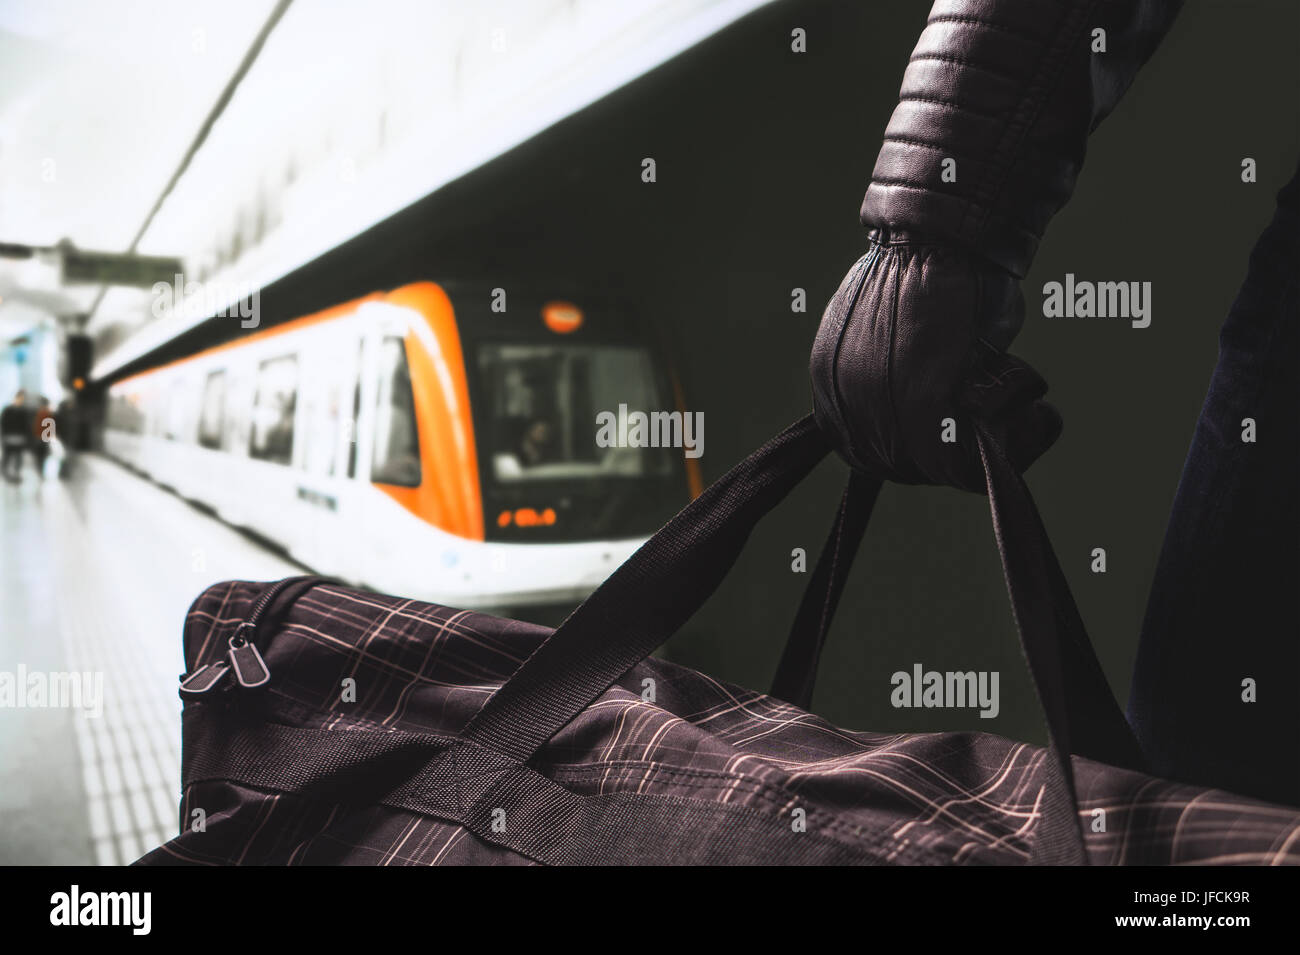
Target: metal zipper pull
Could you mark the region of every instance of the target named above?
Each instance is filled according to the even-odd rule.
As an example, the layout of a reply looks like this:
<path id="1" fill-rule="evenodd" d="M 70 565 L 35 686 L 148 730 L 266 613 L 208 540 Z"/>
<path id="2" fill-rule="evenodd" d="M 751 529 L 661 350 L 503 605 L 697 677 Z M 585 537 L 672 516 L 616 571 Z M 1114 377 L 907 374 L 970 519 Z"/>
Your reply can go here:
<path id="1" fill-rule="evenodd" d="M 218 687 L 224 680 L 230 669 L 224 661 L 218 661 L 213 663 L 204 665 L 189 676 L 182 679 L 179 688 L 179 693 L 182 699 L 198 699 Z"/>
<path id="2" fill-rule="evenodd" d="M 270 678 L 269 669 L 256 645 L 245 637 L 246 630 L 251 636 L 254 632 L 253 623 L 245 621 L 236 631 L 229 641 L 229 650 L 227 656 L 239 685 L 245 688 L 255 688 L 266 684 Z"/>
<path id="3" fill-rule="evenodd" d="M 180 692 L 183 699 L 196 699 L 223 684 L 227 674 L 233 672 L 236 684 L 244 688 L 255 688 L 265 685 L 270 679 L 269 668 L 254 642 L 261 619 L 273 601 L 285 591 L 293 587 L 304 589 L 322 582 L 334 583 L 333 579 L 314 576 L 300 576 L 281 580 L 270 585 L 257 599 L 247 620 L 243 621 L 229 640 L 226 661 L 219 661 L 201 667 L 181 682 Z"/>

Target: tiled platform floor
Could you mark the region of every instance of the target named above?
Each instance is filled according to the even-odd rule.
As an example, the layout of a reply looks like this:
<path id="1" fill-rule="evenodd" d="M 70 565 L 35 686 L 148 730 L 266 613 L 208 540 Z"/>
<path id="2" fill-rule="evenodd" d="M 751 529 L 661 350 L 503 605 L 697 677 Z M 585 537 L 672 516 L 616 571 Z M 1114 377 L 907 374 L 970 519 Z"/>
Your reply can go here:
<path id="1" fill-rule="evenodd" d="M 183 666 L 180 637 L 182 616 L 203 586 L 228 578 L 271 579 L 302 572 L 301 568 L 149 482 L 99 456 L 82 455 L 66 480 L 37 480 L 29 458 L 22 485 L 0 484 L 0 672 L 79 673 L 102 674 L 103 708 L 98 718 L 83 708 L 0 706 L 0 864 L 124 864 L 134 860 L 176 831 L 180 778 L 180 706 L 175 687 Z"/>

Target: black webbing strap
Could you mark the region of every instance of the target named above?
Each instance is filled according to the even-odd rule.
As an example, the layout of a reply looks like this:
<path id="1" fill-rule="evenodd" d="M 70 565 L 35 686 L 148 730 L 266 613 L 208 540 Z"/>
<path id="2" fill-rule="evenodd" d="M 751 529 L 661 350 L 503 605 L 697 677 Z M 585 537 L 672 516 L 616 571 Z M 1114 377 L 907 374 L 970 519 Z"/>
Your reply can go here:
<path id="1" fill-rule="evenodd" d="M 810 709 L 819 662 L 832 619 L 882 485 L 882 480 L 854 470 L 850 474 L 835 520 L 806 587 L 774 678 L 770 694 L 804 709 Z"/>
<path id="2" fill-rule="evenodd" d="M 1040 580 L 1025 588 L 1032 593 L 1038 588 L 1049 595 L 1062 662 L 1065 705 L 1071 732 L 1070 752 L 1110 765 L 1145 771 L 1144 757 L 1128 724 L 1114 698 L 1087 635 L 1069 587 L 1027 488 L 1013 468 L 1009 470 L 1015 479 L 1012 494 L 1028 503 L 1005 521 L 1007 543 L 998 542 L 1005 559 L 1006 551 L 1036 554 L 1035 563 L 1047 570 L 1046 585 Z M 881 487 L 881 481 L 854 471 L 842 498 L 837 515 L 801 601 L 770 694 L 809 710 L 820 658 L 837 605 Z M 1043 628 L 1021 636 L 1022 642 L 1047 639 Z M 993 478 L 986 464 L 986 482 Z M 1005 464 L 1005 454 L 996 455 Z"/>
<path id="3" fill-rule="evenodd" d="M 1112 692 L 1087 633 L 1070 588 L 1050 543 L 1050 540 L 1030 497 L 1030 506 L 1036 527 L 1036 534 L 1045 556 L 1053 607 L 1057 614 L 1070 717 L 1072 753 L 1113 766 L 1144 772 L 1150 768 L 1134 733 Z"/>
<path id="4" fill-rule="evenodd" d="M 253 720 L 216 708 L 187 707 L 185 714 L 183 769 L 187 800 L 197 797 L 191 788 L 212 779 L 301 796 L 326 805 L 386 806 L 458 822 L 485 842 L 507 848 L 547 865 L 669 864 L 682 865 L 924 864 L 931 861 L 924 845 L 882 832 L 843 837 L 812 823 L 806 831 L 796 831 L 785 817 L 775 819 L 746 805 L 619 790 L 582 794 L 499 754 L 455 739 L 400 731 L 350 732 Z M 226 861 L 252 849 L 252 857 L 268 862 L 263 845 L 287 852 L 283 831 L 236 819 L 222 834 L 198 833 L 184 825 L 181 838 L 141 861 L 162 864 L 185 858 L 201 861 Z M 771 792 L 784 803 L 789 794 Z M 181 816 L 189 820 L 188 801 Z"/>
<path id="5" fill-rule="evenodd" d="M 1029 491 L 990 432 L 977 425 L 980 450 L 984 465 L 993 524 L 1020 641 L 1048 725 L 1054 772 L 1048 772 L 1041 812 L 1045 819 L 1034 841 L 1031 864 L 1087 864 L 1078 811 L 1070 753 L 1135 767 L 1137 744 L 1105 680 Z"/>
<path id="6" fill-rule="evenodd" d="M 676 632 L 710 596 L 732 566 L 756 522 L 773 508 L 829 453 L 830 446 L 809 414 L 759 449 L 710 486 L 646 542 L 543 642 L 465 727 L 461 737 L 523 762 L 610 686 Z"/>
<path id="7" fill-rule="evenodd" d="M 466 726 L 461 738 L 523 763 L 611 685 L 671 636 L 709 597 L 730 569 L 757 520 L 773 508 L 829 451 L 810 415 L 793 425 L 718 480 L 652 537 L 541 645 Z M 1028 489 L 993 437 L 981 427 L 979 437 L 993 522 L 1021 645 L 1046 717 L 1052 744 L 1031 861 L 1049 864 L 1083 864 L 1087 862 L 1069 754 L 1075 752 L 1118 765 L 1140 766 L 1137 747 L 1105 681 Z M 857 476 L 849 484 L 829 540 L 817 564 L 793 631 L 798 646 L 787 647 L 778 681 L 793 696 L 810 693 L 817 660 L 854 551 L 879 490 L 879 480 Z"/>

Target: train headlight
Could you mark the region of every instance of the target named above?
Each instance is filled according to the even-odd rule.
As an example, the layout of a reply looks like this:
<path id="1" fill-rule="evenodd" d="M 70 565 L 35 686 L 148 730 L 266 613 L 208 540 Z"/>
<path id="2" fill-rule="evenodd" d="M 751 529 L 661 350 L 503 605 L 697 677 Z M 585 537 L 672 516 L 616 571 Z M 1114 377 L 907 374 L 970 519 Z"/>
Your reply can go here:
<path id="1" fill-rule="evenodd" d="M 582 310 L 575 305 L 568 302 L 555 301 L 546 303 L 542 309 L 542 316 L 547 327 L 553 332 L 560 334 L 566 334 L 574 332 L 582 325 L 584 316 Z"/>

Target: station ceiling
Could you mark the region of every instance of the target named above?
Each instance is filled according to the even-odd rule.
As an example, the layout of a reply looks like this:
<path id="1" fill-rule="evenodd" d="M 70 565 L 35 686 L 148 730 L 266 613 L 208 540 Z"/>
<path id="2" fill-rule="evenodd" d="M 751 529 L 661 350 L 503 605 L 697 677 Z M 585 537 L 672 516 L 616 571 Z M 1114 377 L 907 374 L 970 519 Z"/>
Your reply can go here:
<path id="1" fill-rule="evenodd" d="M 397 0 L 281 4 L 274 0 L 134 0 L 109 4 L 84 0 L 0 0 L 0 242 L 49 247 L 68 239 L 80 249 L 126 252 L 138 234 L 137 253 L 181 257 L 189 281 L 262 288 L 761 6 L 765 0 L 646 0 L 613 4 L 596 0 L 491 0 L 484 2 Z M 150 290 L 60 283 L 56 264 L 39 256 L 24 260 L 0 257 L 0 342 L 42 318 L 86 315 L 89 332 L 122 322 L 149 331 Z M 96 371 L 106 374 L 157 344 L 139 334 Z M 197 151 L 188 156 L 204 123 L 236 74 L 241 78 Z M 275 23 L 246 74 L 239 72 L 269 22 Z M 183 168 L 171 191 L 164 187 Z"/>

